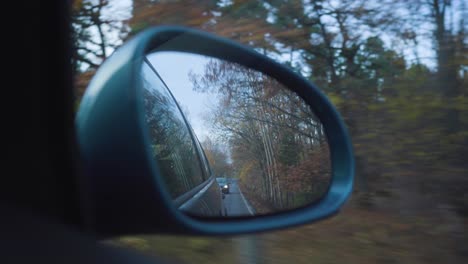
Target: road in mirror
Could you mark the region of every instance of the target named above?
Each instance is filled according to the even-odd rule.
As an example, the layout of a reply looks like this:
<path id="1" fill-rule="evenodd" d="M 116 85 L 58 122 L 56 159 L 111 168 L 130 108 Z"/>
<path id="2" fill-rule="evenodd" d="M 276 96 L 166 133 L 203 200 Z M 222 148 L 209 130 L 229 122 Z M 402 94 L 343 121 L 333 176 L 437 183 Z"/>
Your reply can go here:
<path id="1" fill-rule="evenodd" d="M 272 78 L 259 72 L 234 63 L 199 55 L 177 52 L 157 52 L 148 55 L 142 69 L 143 91 L 145 115 L 151 146 L 152 154 L 176 207 L 191 215 L 206 217 L 226 217 L 247 216 L 276 213 L 305 206 L 318 200 L 327 192 L 331 179 L 331 165 L 328 146 L 323 126 L 307 104 L 297 95 Z"/>

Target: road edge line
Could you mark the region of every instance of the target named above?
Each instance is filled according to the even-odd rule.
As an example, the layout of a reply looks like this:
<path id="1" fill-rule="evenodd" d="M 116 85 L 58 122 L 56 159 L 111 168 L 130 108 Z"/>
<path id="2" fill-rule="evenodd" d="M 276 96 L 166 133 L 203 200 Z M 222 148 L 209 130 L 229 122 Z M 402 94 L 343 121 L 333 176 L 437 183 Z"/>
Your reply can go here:
<path id="1" fill-rule="evenodd" d="M 238 186 L 239 192 L 241 196 L 243 201 L 244 201 L 244 203 L 246 206 L 250 214 L 253 216 L 255 215 L 254 211 L 251 207 L 250 205 L 245 198 L 243 194 L 239 185 Z"/>

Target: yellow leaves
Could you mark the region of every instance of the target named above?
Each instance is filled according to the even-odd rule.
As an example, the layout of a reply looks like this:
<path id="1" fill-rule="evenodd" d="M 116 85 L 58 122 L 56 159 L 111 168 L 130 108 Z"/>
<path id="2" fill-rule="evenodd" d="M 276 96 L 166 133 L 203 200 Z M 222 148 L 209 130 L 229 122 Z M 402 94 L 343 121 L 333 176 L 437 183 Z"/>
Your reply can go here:
<path id="1" fill-rule="evenodd" d="M 212 152 L 210 148 L 205 148 L 204 150 L 206 157 L 207 158 L 210 165 L 213 166 L 214 166 L 216 162 Z"/>
<path id="2" fill-rule="evenodd" d="M 213 242 L 204 238 L 189 238 L 188 241 L 187 241 L 191 248 L 196 251 L 201 251 L 211 247 Z"/>
<path id="3" fill-rule="evenodd" d="M 378 133 L 374 133 L 370 132 L 365 134 L 361 137 L 364 139 L 373 139 L 378 137 Z"/>
<path id="4" fill-rule="evenodd" d="M 249 162 L 243 165 L 239 173 L 239 179 L 242 181 L 246 181 L 247 177 L 253 168 L 256 163 L 256 162 L 252 160 L 252 161 Z"/>
<path id="5" fill-rule="evenodd" d="M 394 116 L 394 120 L 398 122 L 403 122 L 409 124 L 415 124 L 423 120 L 435 120 L 440 118 L 444 107 L 448 105 L 446 100 L 435 94 L 426 93 L 412 96 L 410 95 L 406 95 L 394 97 L 389 98 L 382 108 L 386 110 Z"/>
<path id="6" fill-rule="evenodd" d="M 275 32 L 273 36 L 278 37 L 287 37 L 299 40 L 308 39 L 308 35 L 306 31 L 302 28 L 292 28 L 288 30 L 283 30 L 276 33 Z"/>
<path id="7" fill-rule="evenodd" d="M 134 249 L 139 250 L 145 250 L 149 248 L 149 245 L 147 240 L 142 238 L 136 237 L 123 237 L 119 239 L 118 240 L 117 242 Z"/>
<path id="8" fill-rule="evenodd" d="M 245 44 L 249 44 L 249 41 L 259 42 L 263 42 L 265 34 L 272 32 L 272 27 L 261 20 L 247 19 L 234 19 L 228 16 L 222 18 L 211 30 L 212 31 L 219 35 L 230 38 L 233 38 Z"/>
<path id="9" fill-rule="evenodd" d="M 72 10 L 76 11 L 82 8 L 83 4 L 83 0 L 75 0 L 73 1 L 72 2 Z"/>
<path id="10" fill-rule="evenodd" d="M 466 143 L 464 142 L 468 142 L 468 131 L 459 131 L 445 136 L 441 141 L 443 144 L 448 145 L 446 146 L 450 148 L 461 147 L 467 147 L 463 145 Z"/>
<path id="11" fill-rule="evenodd" d="M 456 110 L 463 111 L 467 111 L 468 113 L 468 97 L 463 96 L 465 95 L 461 95 L 455 98 L 454 98 L 453 106 Z"/>
<path id="12" fill-rule="evenodd" d="M 427 155 L 427 153 L 422 151 L 415 151 L 417 152 L 413 152 L 413 156 L 414 155 L 418 157 L 426 157 Z"/>
<path id="13" fill-rule="evenodd" d="M 134 25 L 142 25 L 153 26 L 167 24 L 175 24 L 189 26 L 201 27 L 213 17 L 209 12 L 206 12 L 207 7 L 202 4 L 192 4 L 190 8 L 187 8 L 187 4 L 183 1 L 177 1 L 175 2 L 171 1 L 169 2 L 164 2 L 151 5 L 146 5 L 134 7 L 133 17 L 130 21 L 130 25 L 132 26 L 132 33 Z M 140 27 L 139 29 L 145 29 Z"/>
<path id="14" fill-rule="evenodd" d="M 142 31 L 150 26 L 148 22 L 142 21 L 143 22 L 138 22 L 133 24 L 132 27 L 132 34 L 135 34 L 141 31 Z"/>
<path id="15" fill-rule="evenodd" d="M 341 106 L 343 102 L 343 98 L 339 95 L 335 93 L 328 93 L 327 95 L 329 99 L 335 107 L 340 108 L 340 106 Z"/>
<path id="16" fill-rule="evenodd" d="M 377 111 L 381 109 L 382 107 L 381 105 L 375 104 L 371 104 L 367 105 L 367 107 L 368 111 Z"/>

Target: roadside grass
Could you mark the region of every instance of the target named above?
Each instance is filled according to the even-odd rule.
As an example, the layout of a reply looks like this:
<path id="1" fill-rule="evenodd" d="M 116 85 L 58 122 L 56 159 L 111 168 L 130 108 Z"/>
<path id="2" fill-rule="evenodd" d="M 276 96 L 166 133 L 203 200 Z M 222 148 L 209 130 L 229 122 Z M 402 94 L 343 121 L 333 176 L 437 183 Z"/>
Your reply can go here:
<path id="1" fill-rule="evenodd" d="M 120 238 L 111 242 L 118 245 L 132 248 L 150 255 L 155 255 L 182 261 L 182 263 L 250 263 L 243 258 L 245 248 L 239 247 L 242 241 L 250 239 L 255 241 L 253 248 L 258 263 L 360 263 L 468 263 L 468 241 L 466 232 L 468 223 L 466 219 L 458 225 L 439 216 L 406 216 L 363 209 L 347 206 L 338 215 L 323 221 L 308 225 L 275 232 L 229 238 L 183 237 L 171 236 L 144 236 Z"/>

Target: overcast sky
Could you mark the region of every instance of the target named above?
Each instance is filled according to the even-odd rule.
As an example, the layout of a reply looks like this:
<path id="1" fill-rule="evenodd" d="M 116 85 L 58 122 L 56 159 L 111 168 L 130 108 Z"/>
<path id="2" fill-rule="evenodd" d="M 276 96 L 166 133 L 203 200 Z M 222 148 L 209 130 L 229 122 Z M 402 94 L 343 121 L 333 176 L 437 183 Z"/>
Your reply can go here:
<path id="1" fill-rule="evenodd" d="M 157 52 L 152 54 L 148 55 L 148 59 L 160 75 L 171 91 L 186 115 L 186 116 L 199 139 L 202 142 L 205 137 L 211 137 L 209 129 L 203 117 L 208 110 L 208 107 L 213 106 L 216 102 L 216 95 L 212 94 L 202 93 L 193 91 L 193 86 L 189 79 L 189 72 L 191 71 L 197 74 L 202 74 L 204 70 L 204 65 L 208 62 L 209 58 L 205 56 L 179 52 Z"/>
<path id="2" fill-rule="evenodd" d="M 435 68 L 435 55 L 434 44 L 432 38 L 433 23 L 429 20 L 418 25 L 417 31 L 426 32 L 426 35 L 418 37 L 418 44 L 416 48 L 412 46 L 400 45 L 393 43 L 396 39 L 390 35 L 379 32 L 377 35 L 383 39 L 387 47 L 391 47 L 396 49 L 403 54 L 406 60 L 411 63 L 414 63 L 417 55 L 421 62 L 433 69 Z M 109 5 L 104 8 L 102 12 L 103 18 L 108 19 L 122 21 L 130 19 L 132 14 L 133 0 L 111 0 Z M 461 5 L 465 0 L 454 0 L 452 4 L 453 12 L 447 11 L 446 21 L 447 25 L 452 24 L 455 31 L 459 30 L 460 25 L 458 24 L 459 18 L 467 14 L 462 14 L 460 9 Z M 105 34 L 109 42 L 120 44 L 121 41 L 119 37 L 120 29 L 112 29 L 104 25 Z M 289 49 L 285 49 L 285 55 L 281 56 L 269 55 L 275 59 L 281 62 L 289 59 Z M 403 17 L 407 16 L 409 11 L 401 8 L 394 11 Z M 374 35 L 377 33 L 362 29 L 361 34 L 366 35 Z M 90 33 L 97 36 L 97 29 L 91 26 Z M 271 13 L 267 19 L 271 22 L 277 18 Z M 380 1 L 369 1 L 369 5 L 379 5 Z M 229 5 L 233 1 L 222 1 L 221 5 Z M 108 54 L 112 53 L 113 49 L 109 47 L 107 49 Z M 428 13 L 428 9 L 420 10 L 421 13 Z M 330 3 L 338 4 L 340 1 L 331 1 Z M 90 0 L 95 3 L 98 0 Z M 96 47 L 90 46 L 91 50 Z M 297 53 L 293 56 L 298 57 Z M 90 58 L 92 61 L 96 58 Z M 307 72 L 307 68 L 303 71 Z"/>

